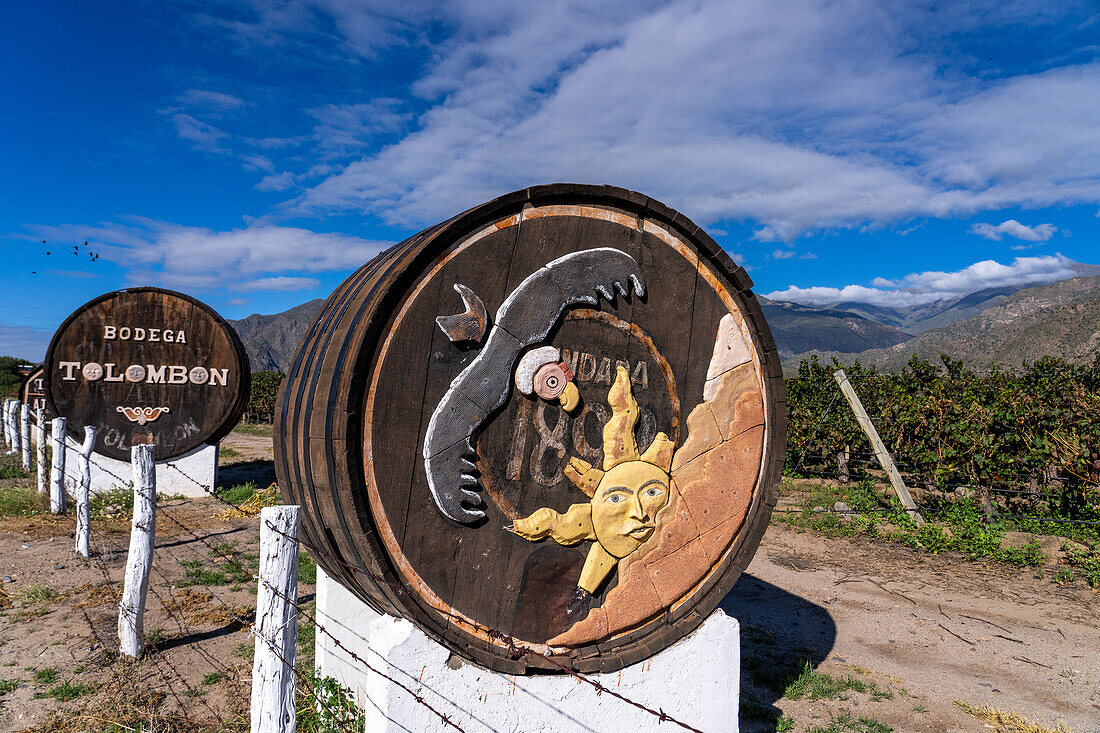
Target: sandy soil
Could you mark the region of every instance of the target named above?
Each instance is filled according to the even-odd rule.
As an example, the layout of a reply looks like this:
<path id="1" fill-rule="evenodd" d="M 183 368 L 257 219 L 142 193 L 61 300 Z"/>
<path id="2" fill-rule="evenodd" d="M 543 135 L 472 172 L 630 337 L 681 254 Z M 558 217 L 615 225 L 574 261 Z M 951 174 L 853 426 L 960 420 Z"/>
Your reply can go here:
<path id="1" fill-rule="evenodd" d="M 891 544 L 821 537 L 772 525 L 751 565 L 721 607 L 742 622 L 742 696 L 755 701 L 765 716 L 790 715 L 794 732 L 825 725 L 842 711 L 884 722 L 897 731 L 986 731 L 991 729 L 954 705 L 955 700 L 1019 713 L 1051 728 L 1060 721 L 1076 733 L 1100 732 L 1100 596 L 1080 583 L 1062 587 L 1027 570 L 987 567 L 952 555 L 928 556 Z M 184 561 L 199 560 L 204 570 L 226 572 L 208 545 L 232 544 L 240 562 L 257 549 L 258 519 L 215 519 L 223 507 L 210 498 L 166 502 L 157 524 L 158 541 L 145 627 L 160 638 L 156 652 L 137 664 L 117 663 L 116 602 L 124 567 L 129 521 L 94 522 L 92 561 L 83 561 L 72 553 L 72 519 L 40 516 L 0 520 L 0 573 L 10 606 L 0 612 L 0 679 L 16 682 L 17 688 L 0 698 L 0 732 L 32 729 L 46 721 L 52 710 L 94 705 L 69 730 L 104 730 L 106 720 L 152 707 L 184 729 L 197 720 L 233 726 L 246 718 L 250 677 L 248 625 L 255 605 L 255 585 L 186 586 Z M 759 671 L 809 659 L 818 671 L 875 683 L 880 695 L 847 691 L 838 699 L 788 701 L 759 681 Z M 221 484 L 252 480 L 263 487 L 270 472 L 270 438 L 235 433 L 226 443 L 240 453 L 219 470 Z M 98 687 L 97 691 L 68 703 L 39 695 L 68 680 Z M 54 597 L 29 603 L 25 591 L 36 584 L 53 592 Z M 742 721 L 742 731 L 772 730 L 758 718 Z M 54 683 L 35 682 L 35 671 L 57 670 Z M 302 586 L 300 601 L 313 598 L 313 586 Z M 165 516 L 195 530 L 201 541 Z"/>
<path id="2" fill-rule="evenodd" d="M 774 700 L 753 687 L 751 674 L 742 674 L 743 686 L 795 719 L 795 731 L 822 724 L 842 708 L 886 722 L 897 730 L 966 731 L 989 730 L 952 704 L 955 700 L 1016 712 L 1050 727 L 1061 721 L 1077 733 L 1100 730 L 1100 596 L 1081 584 L 1065 588 L 1035 577 L 1035 571 L 988 567 L 951 555 L 928 556 L 894 545 L 846 539 L 830 539 L 771 526 L 745 577 L 741 579 L 722 607 L 743 623 L 743 655 L 771 655 L 779 659 L 810 658 L 820 671 L 835 675 L 857 674 L 895 692 L 894 699 L 875 702 L 854 693 L 850 702 Z M 767 726 L 744 725 L 743 730 L 768 730 Z"/>
<path id="3" fill-rule="evenodd" d="M 157 543 L 144 629 L 158 639 L 155 653 L 135 665 L 119 663 L 117 657 L 117 601 L 125 566 L 129 522 L 93 523 L 93 559 L 87 562 L 72 552 L 72 522 L 38 518 L 0 525 L 0 557 L 12 606 L 0 617 L 0 677 L 20 684 L 3 698 L 0 731 L 31 729 L 47 720 L 49 710 L 77 705 L 39 696 L 65 680 L 101 687 L 101 720 L 86 720 L 87 730 L 103 730 L 106 720 L 118 720 L 119 707 L 147 708 L 145 694 L 163 698 L 158 715 L 176 722 L 223 719 L 228 722 L 246 715 L 251 664 L 238 645 L 252 646 L 247 627 L 254 620 L 255 586 L 248 583 L 211 587 L 186 585 L 184 561 L 199 560 L 203 568 L 217 573 L 225 569 L 212 550 L 166 517 L 173 517 L 215 547 L 236 542 L 235 553 L 255 553 L 258 543 L 258 518 L 223 521 L 212 516 L 224 508 L 212 499 L 167 501 L 157 519 Z M 48 588 L 55 596 L 35 603 L 23 600 L 19 590 L 37 586 Z M 35 682 L 35 672 L 56 669 L 56 680 L 48 685 Z M 312 586 L 302 586 L 299 598 L 312 598 Z M 222 675 L 214 684 L 202 684 L 211 673 Z"/>

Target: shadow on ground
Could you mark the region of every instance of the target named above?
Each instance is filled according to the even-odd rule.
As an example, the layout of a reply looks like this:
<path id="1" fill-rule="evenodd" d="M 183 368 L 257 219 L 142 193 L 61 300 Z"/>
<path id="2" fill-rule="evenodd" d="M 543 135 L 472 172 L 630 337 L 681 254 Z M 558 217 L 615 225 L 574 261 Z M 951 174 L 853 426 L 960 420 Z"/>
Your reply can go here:
<path id="1" fill-rule="evenodd" d="M 252 482 L 260 489 L 265 488 L 276 481 L 274 465 L 272 460 L 253 460 L 226 464 L 218 467 L 216 487 L 221 488 Z"/>
<path id="2" fill-rule="evenodd" d="M 792 674 L 796 676 L 807 660 L 814 668 L 827 657 L 836 642 L 836 625 L 826 609 L 745 572 L 719 606 L 724 612 L 739 620 L 741 628 L 741 733 L 775 730 L 775 721 L 782 715 L 775 706 Z"/>

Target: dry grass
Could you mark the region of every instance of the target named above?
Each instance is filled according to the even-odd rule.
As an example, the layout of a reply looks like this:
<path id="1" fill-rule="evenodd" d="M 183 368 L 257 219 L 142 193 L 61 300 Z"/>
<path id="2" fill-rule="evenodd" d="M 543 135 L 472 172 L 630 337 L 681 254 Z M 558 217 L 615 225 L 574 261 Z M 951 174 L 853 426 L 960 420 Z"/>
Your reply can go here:
<path id="1" fill-rule="evenodd" d="M 162 602 L 162 607 L 171 616 L 184 618 L 188 624 L 199 625 L 217 624 L 222 625 L 238 619 L 248 620 L 254 612 L 253 608 L 244 606 L 228 607 L 215 602 L 212 594 L 188 588 L 177 589 L 172 598 Z"/>
<path id="2" fill-rule="evenodd" d="M 1017 713 L 1001 711 L 987 706 L 975 706 L 956 700 L 953 704 L 972 716 L 986 723 L 998 733 L 1073 733 L 1061 723 L 1054 729 L 1050 729 L 1030 721 Z"/>
<path id="3" fill-rule="evenodd" d="M 76 608 L 84 608 L 117 604 L 121 599 L 121 590 L 116 584 L 107 584 L 93 585 L 89 583 L 85 583 L 74 591 L 74 595 L 83 595 L 82 599 L 72 605 Z"/>
<path id="4" fill-rule="evenodd" d="M 165 686 L 154 672 L 156 665 L 149 661 L 134 662 L 120 661 L 114 663 L 98 683 L 96 695 L 80 701 L 73 707 L 54 711 L 46 722 L 23 733 L 99 733 L 103 731 L 141 731 L 147 733 L 226 733 L 247 730 L 248 724 L 242 714 L 225 714 L 221 721 L 199 715 L 199 711 L 208 712 L 198 705 L 194 717 L 171 708 Z"/>
<path id="5" fill-rule="evenodd" d="M 257 492 L 250 498 L 235 509 L 229 508 L 215 514 L 214 517 L 226 522 L 245 517 L 258 516 L 263 508 L 275 506 L 280 500 L 278 485 L 273 483 L 265 489 Z"/>

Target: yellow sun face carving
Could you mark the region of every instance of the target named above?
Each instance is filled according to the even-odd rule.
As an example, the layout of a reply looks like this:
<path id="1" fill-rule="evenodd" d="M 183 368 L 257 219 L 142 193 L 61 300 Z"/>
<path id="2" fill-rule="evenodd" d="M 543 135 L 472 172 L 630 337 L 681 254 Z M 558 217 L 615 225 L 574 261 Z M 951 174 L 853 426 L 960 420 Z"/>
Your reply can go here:
<path id="1" fill-rule="evenodd" d="M 662 431 L 642 455 L 638 452 L 634 431 L 639 415 L 638 405 L 632 395 L 629 375 L 625 367 L 619 366 L 607 398 L 613 414 L 603 430 L 603 471 L 578 458 L 572 458 L 563 473 L 592 500 L 588 503 L 574 504 L 563 514 L 549 508 L 541 508 L 525 518 L 516 520 L 509 529 L 525 539 L 535 541 L 550 537 L 560 544 L 572 545 L 585 540 L 594 541 L 577 585 L 589 593 L 594 593 L 621 559 L 634 552 L 654 535 L 658 512 L 668 503 L 670 492 L 669 471 L 675 446 Z"/>
<path id="2" fill-rule="evenodd" d="M 668 474 L 658 467 L 641 460 L 636 460 L 620 464 L 607 472 L 601 480 L 591 501 L 593 530 L 597 540 L 611 555 L 620 558 L 630 554 L 651 537 L 655 529 L 657 512 L 666 505 L 669 497 Z"/>

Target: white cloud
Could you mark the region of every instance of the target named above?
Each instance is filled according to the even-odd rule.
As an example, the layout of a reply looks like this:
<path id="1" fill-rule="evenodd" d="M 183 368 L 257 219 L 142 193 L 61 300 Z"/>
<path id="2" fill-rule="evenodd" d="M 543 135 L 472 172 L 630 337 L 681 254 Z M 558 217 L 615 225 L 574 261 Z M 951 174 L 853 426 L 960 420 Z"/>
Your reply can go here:
<path id="1" fill-rule="evenodd" d="M 793 251 L 776 249 L 771 255 L 772 258 L 778 260 L 785 259 L 789 259 L 794 257 L 796 253 Z"/>
<path id="2" fill-rule="evenodd" d="M 291 161 L 296 185 L 308 185 L 286 208 L 296 215 L 345 210 L 367 211 L 394 225 L 415 226 L 438 221 L 494 195 L 536 183 L 564 180 L 614 183 L 651 193 L 706 225 L 731 219 L 756 222 L 756 239 L 786 242 L 806 232 L 836 227 L 863 227 L 916 218 L 961 216 L 1016 205 L 1100 202 L 1100 64 L 1037 63 L 1047 71 L 988 74 L 958 55 L 960 32 L 992 37 L 1010 25 L 1016 34 L 1085 18 L 1074 5 L 1056 6 L 1026 0 L 931 9 L 858 0 L 801 0 L 783 7 L 764 0 L 685 0 L 591 3 L 557 0 L 522 7 L 492 0 L 465 4 L 348 2 L 295 0 L 273 4 L 256 1 L 254 22 L 237 21 L 233 32 L 256 43 L 289 45 L 296 31 L 335 33 L 349 54 L 372 59 L 381 49 L 425 43 L 424 22 L 445 30 L 409 90 L 427 106 L 411 120 L 386 97 L 312 108 L 317 124 L 301 143 L 312 151 L 300 161 L 352 154 L 357 158 L 309 183 Z M 260 187 L 270 190 L 290 178 L 268 178 Z M 381 130 L 397 139 L 375 143 Z"/>
<path id="3" fill-rule="evenodd" d="M 190 89 L 177 96 L 177 102 L 185 107 L 200 108 L 218 111 L 226 111 L 238 109 L 247 106 L 243 99 L 227 94 L 211 90 Z"/>
<path id="4" fill-rule="evenodd" d="M 286 291 L 291 292 L 311 289 L 321 285 L 317 278 L 278 276 L 257 279 L 245 282 L 234 286 L 235 289 L 246 291 L 264 290 L 269 291 Z"/>
<path id="5" fill-rule="evenodd" d="M 229 154 L 229 150 L 222 145 L 229 137 L 228 133 L 210 124 L 203 122 L 188 114 L 177 112 L 171 115 L 172 122 L 180 138 L 192 142 L 195 148 L 204 151 L 225 154 Z"/>
<path id="6" fill-rule="evenodd" d="M 986 223 L 977 223 L 972 226 L 969 231 L 990 240 L 1001 241 L 1006 234 L 1017 239 L 1030 242 L 1047 242 L 1059 229 L 1052 224 L 1048 223 L 1031 226 L 1025 225 L 1013 219 L 1009 219 L 997 226 Z"/>
<path id="7" fill-rule="evenodd" d="M 285 171 L 281 173 L 268 175 L 254 186 L 257 190 L 264 191 L 281 191 L 286 190 L 295 184 L 295 175 L 289 171 Z"/>
<path id="8" fill-rule="evenodd" d="M 188 290 L 239 287 L 246 289 L 301 289 L 319 284 L 312 278 L 295 277 L 295 273 L 310 273 L 347 270 L 359 267 L 392 243 L 366 240 L 357 237 L 313 232 L 305 229 L 254 222 L 246 227 L 219 231 L 130 216 L 121 222 L 110 222 L 92 226 L 67 225 L 29 227 L 39 239 L 67 241 L 88 241 L 102 257 L 127 268 L 130 282 L 143 284 L 156 283 Z M 277 286 L 281 281 L 285 287 L 263 287 L 264 283 Z M 248 287 L 248 277 L 260 286 Z M 289 272 L 286 278 L 275 276 Z"/>
<path id="9" fill-rule="evenodd" d="M 340 156 L 359 151 L 368 146 L 377 134 L 396 132 L 412 119 L 411 113 L 401 111 L 401 100 L 382 98 L 367 103 L 345 104 L 330 104 L 306 111 L 319 122 L 312 131 L 317 149 L 325 154 Z"/>
<path id="10" fill-rule="evenodd" d="M 958 297 L 987 288 L 1050 282 L 1080 275 L 1079 265 L 1060 254 L 1048 256 L 1015 258 L 1009 266 L 990 260 L 981 261 L 955 272 L 929 271 L 909 274 L 899 279 L 874 278 L 873 287 L 853 284 L 839 288 L 818 286 L 805 288 L 793 286 L 766 294 L 768 299 L 793 301 L 809 305 L 827 305 L 844 301 L 860 302 L 885 307 L 901 307 L 925 304 Z"/>

